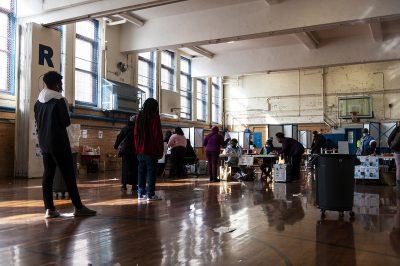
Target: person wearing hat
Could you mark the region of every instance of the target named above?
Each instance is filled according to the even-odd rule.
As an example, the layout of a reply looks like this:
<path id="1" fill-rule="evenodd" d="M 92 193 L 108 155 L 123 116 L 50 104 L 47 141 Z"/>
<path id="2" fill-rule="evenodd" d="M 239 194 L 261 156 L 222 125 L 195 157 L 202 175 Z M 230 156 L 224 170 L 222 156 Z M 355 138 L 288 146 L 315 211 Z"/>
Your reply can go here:
<path id="1" fill-rule="evenodd" d="M 373 146 L 373 141 L 375 141 L 375 139 L 369 134 L 369 130 L 366 128 L 365 127 L 362 131 L 363 137 L 362 135 L 361 142 L 361 155 L 365 156 L 370 155 L 374 153 Z M 376 148 L 376 145 L 375 146 Z"/>

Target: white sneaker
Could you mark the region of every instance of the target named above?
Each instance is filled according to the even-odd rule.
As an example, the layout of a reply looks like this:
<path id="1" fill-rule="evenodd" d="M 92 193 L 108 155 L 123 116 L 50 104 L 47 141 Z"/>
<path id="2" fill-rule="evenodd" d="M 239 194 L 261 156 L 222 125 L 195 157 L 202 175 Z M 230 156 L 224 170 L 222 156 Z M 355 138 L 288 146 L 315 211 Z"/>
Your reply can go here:
<path id="1" fill-rule="evenodd" d="M 76 207 L 73 215 L 76 217 L 89 216 L 96 216 L 97 214 L 98 213 L 94 210 L 92 210 L 88 208 L 85 206 L 84 206 L 80 209 L 76 209 Z"/>
<path id="2" fill-rule="evenodd" d="M 145 195 L 141 195 L 139 196 L 138 197 L 138 201 L 146 201 L 147 200 L 147 196 Z"/>
<path id="3" fill-rule="evenodd" d="M 147 201 L 158 201 L 163 199 L 156 195 L 149 197 L 147 197 Z"/>
<path id="4" fill-rule="evenodd" d="M 46 210 L 45 219 L 47 219 L 56 218 L 60 216 L 60 213 L 56 210 L 52 210 L 48 209 Z"/>

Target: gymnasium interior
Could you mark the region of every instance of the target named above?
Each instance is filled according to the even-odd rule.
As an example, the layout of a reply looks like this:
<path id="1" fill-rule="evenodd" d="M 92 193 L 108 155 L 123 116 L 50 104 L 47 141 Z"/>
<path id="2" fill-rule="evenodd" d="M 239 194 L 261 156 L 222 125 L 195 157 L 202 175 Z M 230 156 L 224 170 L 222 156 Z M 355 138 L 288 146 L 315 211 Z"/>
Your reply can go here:
<path id="1" fill-rule="evenodd" d="M 0 0 L 0 265 L 387 265 L 400 265 L 400 178 L 398 154 L 392 140 L 400 141 L 400 133 L 394 134 L 400 124 L 400 1 L 394 0 L 56 0 Z M 184 164 L 184 178 L 173 177 L 174 166 L 167 160 L 156 180 L 156 195 L 162 200 L 140 202 L 134 188 L 121 189 L 122 162 L 115 145 L 116 139 L 131 117 L 138 115 L 149 97 L 158 100 L 162 134 L 180 127 L 194 152 L 195 161 Z M 68 130 L 77 182 L 82 201 L 87 207 L 98 211 L 95 217 L 74 217 L 69 195 L 62 190 L 54 190 L 54 204 L 63 215 L 54 219 L 45 219 L 42 188 L 43 160 L 35 122 L 34 105 L 44 86 L 43 75 L 53 70 L 62 75 L 62 97 L 66 100 L 71 123 Z M 218 182 L 210 182 L 204 140 L 216 126 L 224 140 L 218 166 Z M 291 161 L 282 157 L 284 148 L 278 133 L 302 146 L 299 180 L 291 180 Z M 227 164 L 226 149 L 235 138 L 242 151 L 234 168 Z M 266 178 L 261 169 L 267 158 L 271 166 Z M 315 148 L 316 135 L 324 139 L 324 144 Z M 269 146 L 273 150 L 268 156 L 261 150 Z M 372 152 L 364 153 L 364 143 Z M 330 201 L 340 202 L 332 207 Z"/>

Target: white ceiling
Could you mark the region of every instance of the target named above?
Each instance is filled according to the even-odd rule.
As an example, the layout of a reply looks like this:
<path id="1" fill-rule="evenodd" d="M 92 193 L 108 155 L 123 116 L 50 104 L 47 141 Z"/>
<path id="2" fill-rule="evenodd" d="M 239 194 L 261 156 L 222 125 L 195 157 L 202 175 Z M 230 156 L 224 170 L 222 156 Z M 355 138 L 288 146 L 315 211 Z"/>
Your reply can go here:
<path id="1" fill-rule="evenodd" d="M 263 0 L 190 0 L 186 1 L 159 7 L 151 8 L 133 12 L 133 14 L 145 20 L 155 19 L 156 18 L 176 15 L 184 13 L 188 13 L 196 11 L 203 10 L 211 9 L 225 6 L 249 2 L 260 1 L 265 1 Z"/>
<path id="2" fill-rule="evenodd" d="M 287 35 L 281 35 L 261 38 L 237 41 L 229 43 L 223 43 L 206 45 L 202 45 L 201 47 L 217 55 L 223 53 L 236 52 L 244 50 L 260 49 L 264 48 L 273 47 L 295 45 L 297 45 L 301 42 L 292 34 Z M 326 43 L 330 43 L 335 40 L 357 36 L 367 36 L 371 35 L 370 29 L 368 24 L 355 24 L 351 25 L 345 25 L 313 32 L 320 42 L 320 46 L 322 46 Z M 391 21 L 389 22 L 383 22 L 382 27 L 384 35 L 399 33 L 400 31 L 400 21 Z M 187 48 L 181 48 L 179 49 L 194 57 L 203 56 Z"/>

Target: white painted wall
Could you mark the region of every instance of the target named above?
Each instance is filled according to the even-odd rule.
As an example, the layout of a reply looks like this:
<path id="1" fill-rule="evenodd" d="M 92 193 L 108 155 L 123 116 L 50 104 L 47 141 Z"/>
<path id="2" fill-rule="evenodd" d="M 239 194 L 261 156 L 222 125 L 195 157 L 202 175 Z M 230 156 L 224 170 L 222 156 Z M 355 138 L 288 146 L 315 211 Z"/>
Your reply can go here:
<path id="1" fill-rule="evenodd" d="M 323 108 L 323 100 L 325 100 L 325 115 L 339 123 L 347 123 L 337 120 L 338 96 L 357 95 L 371 95 L 373 100 L 374 121 L 391 121 L 400 119 L 400 61 L 364 64 L 325 68 L 325 78 L 323 82 L 323 68 L 304 70 L 297 70 L 281 72 L 273 72 L 269 74 L 257 74 L 239 77 L 227 77 L 224 82 L 226 114 L 228 124 L 233 124 L 233 118 L 243 124 L 272 124 L 295 123 L 319 123 L 323 122 L 324 113 Z M 325 81 L 326 97 L 322 98 L 323 86 Z M 393 108 L 389 109 L 388 104 L 393 104 Z"/>

